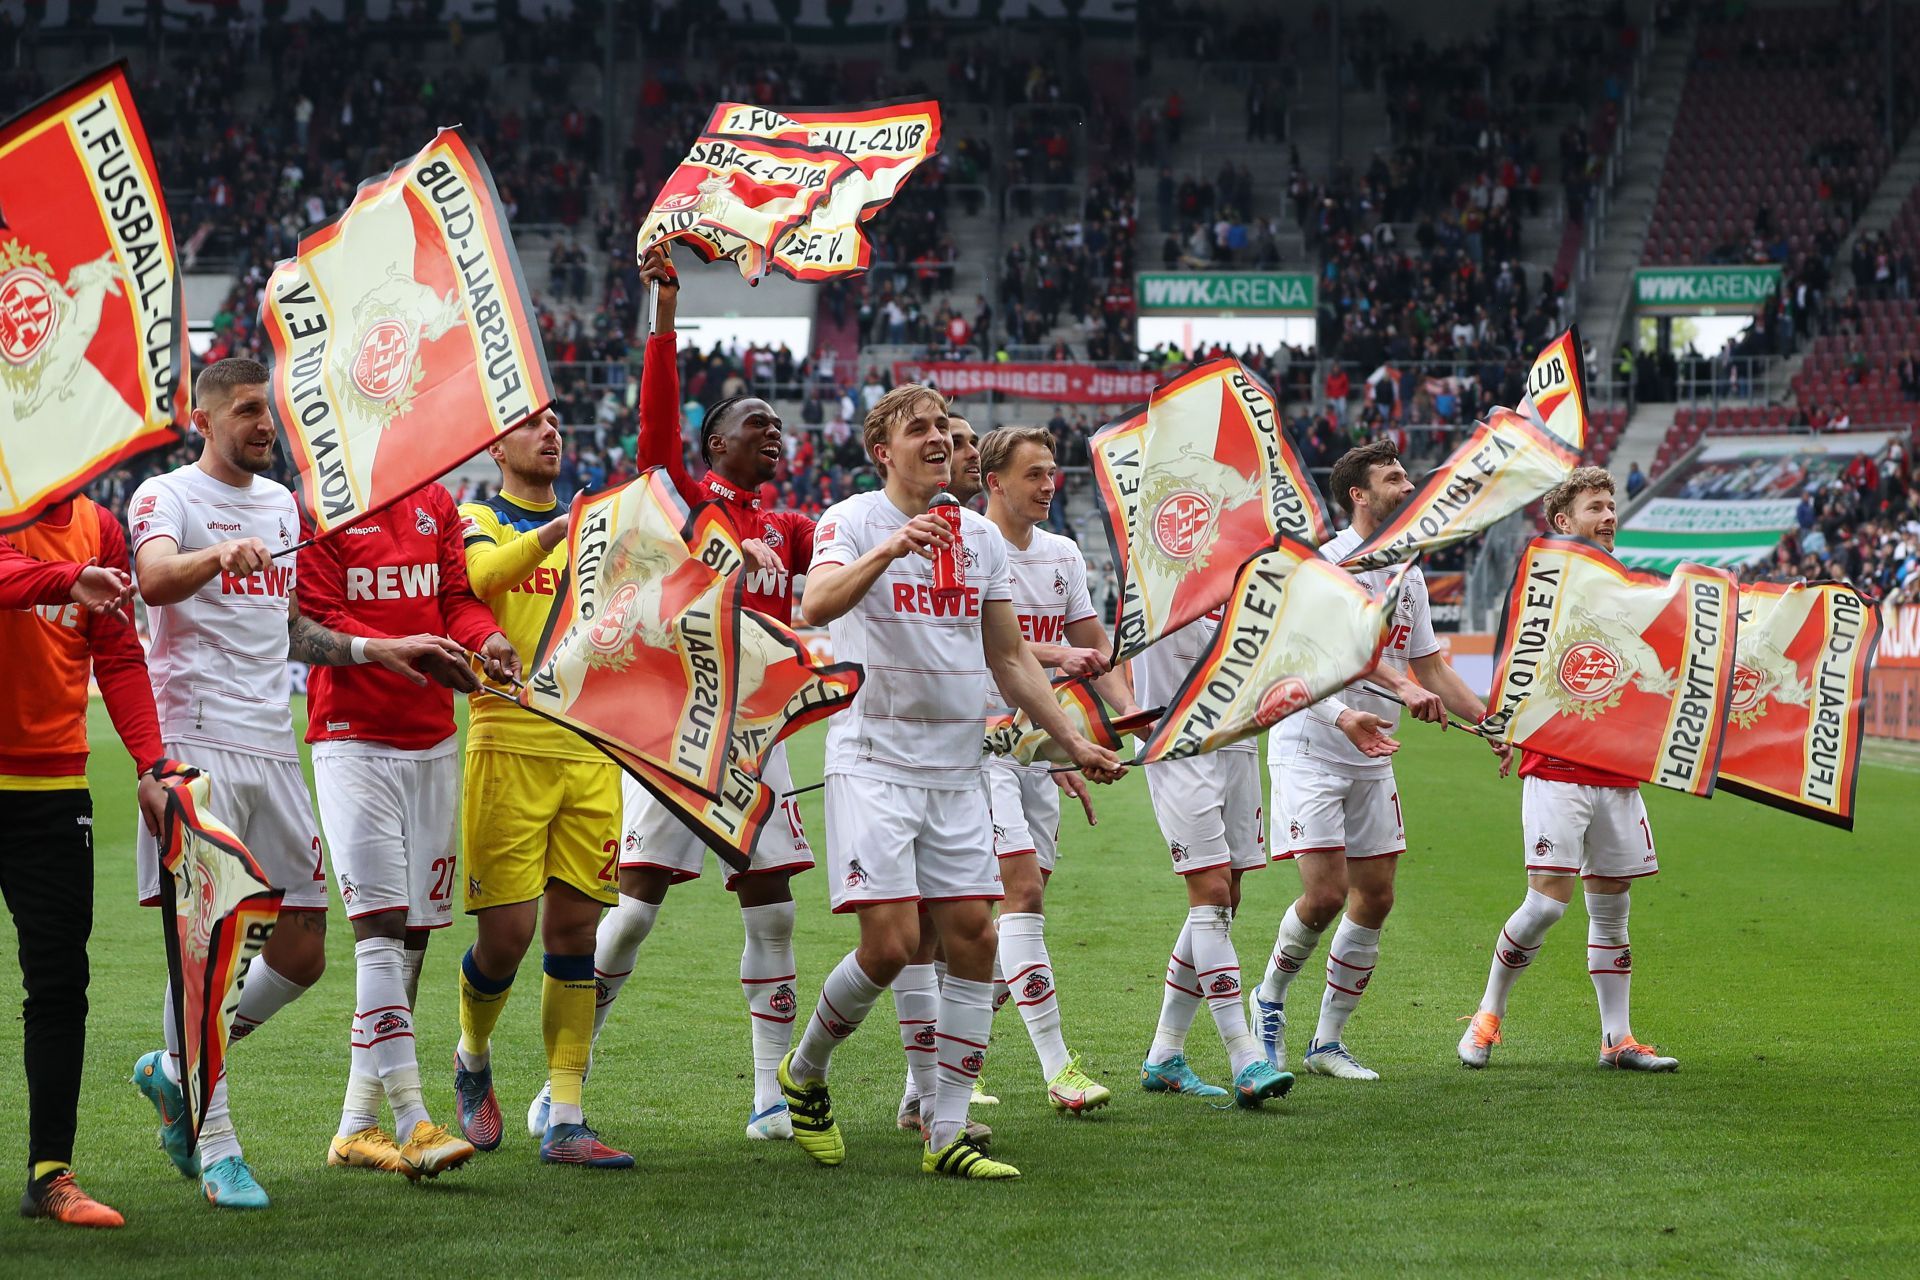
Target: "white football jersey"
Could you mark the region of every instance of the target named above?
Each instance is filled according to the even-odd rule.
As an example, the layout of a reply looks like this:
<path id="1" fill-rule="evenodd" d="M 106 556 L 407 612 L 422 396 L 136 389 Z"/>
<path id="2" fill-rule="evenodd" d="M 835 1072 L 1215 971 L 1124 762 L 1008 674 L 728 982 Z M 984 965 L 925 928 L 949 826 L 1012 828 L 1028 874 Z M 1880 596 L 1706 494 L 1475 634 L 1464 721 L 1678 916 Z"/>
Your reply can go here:
<path id="1" fill-rule="evenodd" d="M 1275 741 L 1269 762 L 1276 767 L 1284 759 L 1348 776 L 1367 777 L 1392 774 L 1391 757 L 1377 759 L 1364 756 L 1334 725 L 1324 708 L 1317 706 L 1288 717 L 1272 730 Z M 1419 566 L 1410 567 L 1380 662 L 1406 672 L 1411 660 L 1441 651 L 1431 621 L 1427 588 Z M 1399 703 L 1362 691 L 1357 683 L 1340 693 L 1340 700 L 1353 710 L 1373 713 L 1387 721 L 1389 733 L 1396 726 L 1402 709 Z M 1335 561 L 1361 543 L 1361 537 L 1350 527 L 1319 548 L 1323 557 Z M 1376 596 L 1385 589 L 1395 570 L 1388 568 L 1356 573 L 1357 580 Z"/>
<path id="2" fill-rule="evenodd" d="M 188 742 L 289 760 L 298 760 L 290 709 L 288 610 L 296 585 L 296 556 L 278 557 L 266 571 L 241 578 L 220 572 L 191 596 L 176 604 L 149 608 L 150 646 L 148 665 L 164 740 Z M 247 488 L 232 488 L 191 464 L 146 481 L 135 492 L 129 510 L 132 558 L 147 541 L 171 538 L 182 552 L 192 553 L 235 538 L 258 537 L 271 551 L 293 546 L 299 523 L 293 498 L 286 486 L 259 476 Z"/>
<path id="3" fill-rule="evenodd" d="M 1030 643 L 1066 645 L 1065 626 L 1097 615 L 1089 596 L 1086 563 L 1077 545 L 1068 538 L 1036 528 L 1025 550 L 1007 544 L 1013 607 L 1024 638 Z M 988 703 L 990 711 L 997 712 L 1009 707 L 990 679 Z"/>
<path id="4" fill-rule="evenodd" d="M 1011 600 L 1007 546 L 995 527 L 978 514 L 964 510 L 961 539 L 968 584 L 966 596 L 955 605 L 939 605 L 932 599 L 932 561 L 913 553 L 893 561 L 852 610 L 828 625 L 835 659 L 862 663 L 867 677 L 852 703 L 828 719 L 825 773 L 861 776 L 939 790 L 963 790 L 981 787 L 982 744 L 989 677 L 982 639 L 981 614 L 985 602 Z M 889 539 L 908 519 L 881 490 L 860 494 L 829 508 L 819 519 L 811 568 L 850 564 Z"/>
<path id="5" fill-rule="evenodd" d="M 1217 634 L 1220 619 L 1209 614 L 1164 637 L 1130 660 L 1137 704 L 1144 709 L 1164 708 L 1171 705 L 1184 682 Z M 1227 745 L 1220 750 L 1258 751 L 1258 737 L 1250 737 Z"/>

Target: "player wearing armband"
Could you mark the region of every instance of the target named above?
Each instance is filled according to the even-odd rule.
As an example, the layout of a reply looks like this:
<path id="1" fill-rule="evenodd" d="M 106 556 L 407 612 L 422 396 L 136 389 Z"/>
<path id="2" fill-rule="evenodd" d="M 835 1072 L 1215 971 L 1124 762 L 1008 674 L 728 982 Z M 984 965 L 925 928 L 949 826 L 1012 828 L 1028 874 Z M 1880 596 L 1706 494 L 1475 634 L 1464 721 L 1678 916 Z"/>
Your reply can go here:
<path id="1" fill-rule="evenodd" d="M 1485 993 L 1456 1052 L 1465 1066 L 1485 1068 L 1493 1045 L 1501 1043 L 1501 1028 L 1512 988 L 1537 955 L 1549 931 L 1567 910 L 1576 876 L 1582 881 L 1589 924 L 1587 960 L 1598 1003 L 1602 1033 L 1600 1066 L 1633 1071 L 1666 1072 L 1677 1070 L 1678 1061 L 1634 1040 L 1629 1016 L 1632 964 L 1628 925 L 1632 881 L 1659 873 L 1658 859 L 1637 781 L 1535 752 L 1523 752 L 1521 765 L 1523 842 L 1528 892 L 1497 938 Z M 1612 552 L 1617 524 L 1613 479 L 1603 468 L 1581 467 L 1545 496 L 1544 510 L 1551 531 L 1584 538 Z"/>

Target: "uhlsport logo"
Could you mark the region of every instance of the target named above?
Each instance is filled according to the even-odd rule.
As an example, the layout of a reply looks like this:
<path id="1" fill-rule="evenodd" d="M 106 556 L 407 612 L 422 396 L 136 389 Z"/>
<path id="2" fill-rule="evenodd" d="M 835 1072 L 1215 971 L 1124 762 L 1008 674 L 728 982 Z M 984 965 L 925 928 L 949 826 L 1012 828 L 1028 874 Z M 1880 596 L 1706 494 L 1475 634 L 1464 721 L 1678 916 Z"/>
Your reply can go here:
<path id="1" fill-rule="evenodd" d="M 784 1016 L 791 1016 L 797 1008 L 796 994 L 792 986 L 782 982 L 775 990 L 769 1000 L 769 1006 L 774 1013 Z"/>
<path id="2" fill-rule="evenodd" d="M 56 281 L 49 259 L 14 238 L 0 245 L 0 382 L 11 395 L 16 418 L 27 419 L 49 403 L 71 399 L 76 379 L 99 327 L 106 296 L 122 296 L 125 276 L 111 252 L 72 267 L 64 287 Z"/>

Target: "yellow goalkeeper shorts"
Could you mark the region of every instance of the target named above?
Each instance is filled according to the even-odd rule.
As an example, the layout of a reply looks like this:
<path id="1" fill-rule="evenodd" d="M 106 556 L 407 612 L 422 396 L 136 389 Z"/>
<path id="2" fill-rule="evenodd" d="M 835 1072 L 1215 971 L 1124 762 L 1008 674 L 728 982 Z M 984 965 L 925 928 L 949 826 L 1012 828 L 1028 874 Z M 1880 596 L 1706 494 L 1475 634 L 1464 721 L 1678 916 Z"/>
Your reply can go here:
<path id="1" fill-rule="evenodd" d="M 462 824 L 467 869 L 464 902 L 467 913 L 541 898 L 549 880 L 558 880 L 610 906 L 617 900 L 616 870 L 621 826 L 620 771 L 616 765 L 564 760 L 490 749 L 472 749 L 465 755 Z"/>

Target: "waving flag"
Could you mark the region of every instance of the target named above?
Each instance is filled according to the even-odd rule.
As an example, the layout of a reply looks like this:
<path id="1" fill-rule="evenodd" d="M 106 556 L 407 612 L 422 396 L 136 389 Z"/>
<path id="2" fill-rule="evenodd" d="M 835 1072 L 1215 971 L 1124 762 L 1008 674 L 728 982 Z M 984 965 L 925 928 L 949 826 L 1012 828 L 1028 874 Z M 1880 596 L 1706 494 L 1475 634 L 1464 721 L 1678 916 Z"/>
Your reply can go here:
<path id="1" fill-rule="evenodd" d="M 182 282 L 161 185 L 121 62 L 57 92 L 0 127 L 0 532 L 23 526 L 128 457 L 173 442 L 187 423 L 187 334 Z"/>
<path id="2" fill-rule="evenodd" d="M 190 1129 L 196 1139 L 214 1088 L 223 1073 L 230 1027 L 241 996 L 237 978 L 270 937 L 279 913 L 283 892 L 271 887 L 252 856 L 234 833 L 206 809 L 212 783 L 206 774 L 169 761 L 166 824 L 162 834 L 162 908 L 169 979 L 182 1054 L 181 1081 Z"/>
<path id="3" fill-rule="evenodd" d="M 724 575 L 693 557 L 681 535 L 688 511 L 663 470 L 654 468 L 632 481 L 601 494 L 577 497 L 570 513 L 567 568 L 555 608 L 519 694 L 521 704 L 645 762 L 707 797 L 716 797 L 723 782 L 739 703 L 754 691 L 740 687 L 740 632 L 745 579 L 737 572 Z"/>
<path id="4" fill-rule="evenodd" d="M 801 145 L 831 150 L 847 157 L 856 167 L 837 183 L 807 220 L 781 235 L 772 249 L 771 266 L 798 281 L 819 281 L 865 271 L 871 260 L 871 247 L 859 228 L 891 200 L 907 177 L 938 149 L 942 124 L 939 103 L 926 99 L 867 105 L 835 110 L 780 110 L 733 102 L 719 103 L 707 123 L 706 136 Z"/>
<path id="5" fill-rule="evenodd" d="M 1051 684 L 1056 698 L 1074 728 L 1091 743 L 1117 751 L 1126 735 L 1143 731 L 1156 717 L 1156 711 L 1143 711 L 1133 716 L 1118 717 L 1093 688 L 1089 677 L 1061 677 Z M 1024 711 L 1009 711 L 987 717 L 984 747 L 985 753 L 1006 756 L 1026 766 L 1044 761 L 1055 764 L 1073 763 L 1050 736 L 1035 726 Z"/>
<path id="6" fill-rule="evenodd" d="M 1338 691 L 1374 668 L 1397 610 L 1405 569 L 1392 578 L 1384 595 L 1376 598 L 1349 573 L 1321 558 L 1311 545 L 1283 535 L 1275 547 L 1250 558 L 1238 573 L 1213 640 L 1178 691 L 1135 763 L 1144 764 L 1195 756 L 1263 732 L 1282 719 Z"/>
<path id="7" fill-rule="evenodd" d="M 1541 497 L 1579 465 L 1579 452 L 1519 412 L 1497 407 L 1444 463 L 1424 479 L 1392 518 L 1339 562 L 1355 572 L 1381 568 L 1468 539 Z"/>
<path id="8" fill-rule="evenodd" d="M 1232 593 L 1235 575 L 1248 558 L 1273 545 L 1278 534 L 1317 544 L 1332 535 L 1326 509 L 1308 471 L 1285 435 L 1271 390 L 1235 359 L 1206 363 L 1155 392 L 1145 409 L 1094 434 L 1090 447 L 1121 591 L 1114 661 L 1124 660 L 1221 604 Z"/>
<path id="9" fill-rule="evenodd" d="M 1789 584 L 1752 583 L 1740 587 L 1740 620 L 1735 655 L 1729 725 L 1719 779 L 1728 791 L 1851 830 L 1870 666 L 1881 628 L 1880 612 L 1870 600 L 1848 584 L 1796 582 Z"/>
<path id="10" fill-rule="evenodd" d="M 750 283 L 757 283 L 768 270 L 774 248 L 789 232 L 807 223 L 837 185 L 858 168 L 849 157 L 831 148 L 753 138 L 731 138 L 703 134 L 663 185 L 637 235 L 636 254 L 640 259 L 658 242 L 681 239 L 706 261 L 731 260 Z"/>
<path id="11" fill-rule="evenodd" d="M 1576 327 L 1570 327 L 1539 353 L 1530 369 L 1526 395 L 1518 409 L 1529 419 L 1555 436 L 1577 456 L 1586 448 L 1587 407 L 1583 354 Z"/>
<path id="12" fill-rule="evenodd" d="M 1726 571 L 1685 563 L 1669 578 L 1624 568 L 1600 547 L 1584 540 L 1550 534 L 1531 541 L 1521 558 L 1501 623 L 1487 720 L 1482 725 L 1487 736 L 1570 761 L 1705 797 L 1715 786 L 1732 695 L 1739 603 L 1737 584 Z"/>
<path id="13" fill-rule="evenodd" d="M 554 393 L 530 298 L 489 169 L 458 128 L 442 129 L 427 147 L 383 176 L 363 183 L 345 213 L 302 239 L 295 257 L 278 264 L 261 299 L 261 320 L 271 344 L 272 405 L 298 471 L 301 503 L 321 536 L 413 492 L 549 406 Z"/>

